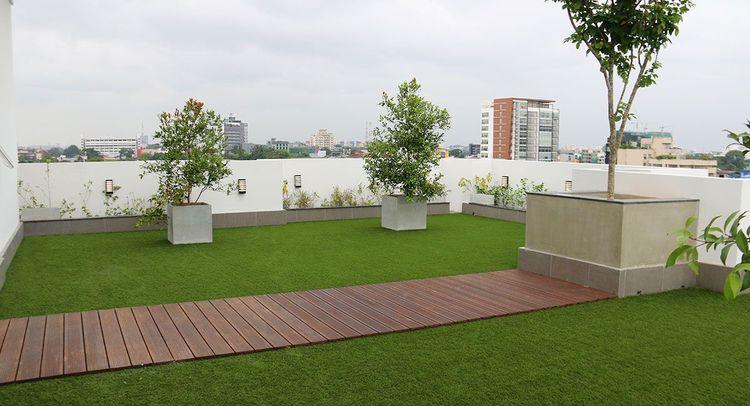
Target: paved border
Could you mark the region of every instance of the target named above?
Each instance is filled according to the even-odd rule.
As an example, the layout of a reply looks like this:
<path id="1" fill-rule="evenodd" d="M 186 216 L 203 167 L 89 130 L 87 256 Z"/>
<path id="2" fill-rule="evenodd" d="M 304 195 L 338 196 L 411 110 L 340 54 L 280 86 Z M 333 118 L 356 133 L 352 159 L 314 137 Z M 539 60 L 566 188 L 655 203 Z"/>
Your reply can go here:
<path id="1" fill-rule="evenodd" d="M 609 293 L 520 270 L 503 271 L 347 287 L 172 304 L 132 307 L 0 320 L 0 383 L 9 383 L 226 355 L 247 353 L 386 333 L 419 329 L 612 298 Z"/>

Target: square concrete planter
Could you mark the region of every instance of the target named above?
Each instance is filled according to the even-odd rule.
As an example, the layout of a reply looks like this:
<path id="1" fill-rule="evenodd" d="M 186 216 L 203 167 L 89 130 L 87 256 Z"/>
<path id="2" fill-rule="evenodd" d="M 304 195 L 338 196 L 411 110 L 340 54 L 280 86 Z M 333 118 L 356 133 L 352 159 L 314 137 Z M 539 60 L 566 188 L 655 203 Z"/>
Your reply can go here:
<path id="1" fill-rule="evenodd" d="M 492 206 L 495 204 L 495 199 L 494 195 L 485 194 L 477 193 L 472 193 L 470 196 L 470 203 Z"/>
<path id="2" fill-rule="evenodd" d="M 427 205 L 426 201 L 416 201 L 410 202 L 402 195 L 387 195 L 382 197 L 381 218 L 381 227 L 397 231 L 412 230 L 422 230 L 426 229 Z"/>
<path id="3" fill-rule="evenodd" d="M 621 297 L 645 293 L 654 293 L 694 285 L 696 281 L 695 276 L 684 265 L 665 270 L 664 265 L 668 256 L 676 245 L 674 231 L 683 227 L 687 217 L 698 215 L 699 201 L 695 199 L 660 199 L 635 196 L 618 196 L 613 200 L 607 200 L 603 193 L 529 193 L 527 199 L 525 247 L 521 248 L 519 254 L 519 268 L 611 292 Z"/>
<path id="4" fill-rule="evenodd" d="M 206 204 L 195 204 L 191 205 L 177 206 L 167 205 L 168 227 L 168 240 L 173 244 L 187 244 L 208 243 L 212 243 L 212 236 L 213 226 L 211 205 Z"/>
<path id="5" fill-rule="evenodd" d="M 36 208 L 25 208 L 21 209 L 21 221 L 29 221 L 52 220 L 58 220 L 61 218 L 60 213 L 60 208 L 56 207 L 38 207 Z"/>

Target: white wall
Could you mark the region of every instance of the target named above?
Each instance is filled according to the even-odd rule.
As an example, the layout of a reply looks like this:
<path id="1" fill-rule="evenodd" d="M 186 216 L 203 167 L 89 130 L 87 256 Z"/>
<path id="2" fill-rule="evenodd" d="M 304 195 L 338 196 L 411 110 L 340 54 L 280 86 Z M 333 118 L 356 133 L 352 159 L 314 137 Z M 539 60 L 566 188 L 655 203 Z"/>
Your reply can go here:
<path id="1" fill-rule="evenodd" d="M 18 208 L 16 195 L 17 165 L 17 142 L 14 125 L 13 99 L 14 95 L 12 66 L 11 10 L 11 4 L 5 0 L 0 0 L 0 145 L 7 154 L 13 168 L 8 168 L 0 162 L 0 250 L 4 248 L 19 226 Z"/>
<path id="2" fill-rule="evenodd" d="M 712 218 L 719 215 L 725 216 L 737 210 L 750 210 L 750 180 L 707 177 L 684 176 L 667 173 L 654 173 L 620 172 L 616 174 L 616 193 L 631 194 L 651 197 L 672 198 L 695 198 L 700 199 L 700 205 L 698 223 L 698 229 L 704 228 Z M 581 191 L 602 190 L 602 185 L 606 185 L 607 174 L 605 169 L 574 169 L 573 174 L 573 181 L 574 191 Z M 710 252 L 700 251 L 700 261 L 720 265 L 719 252 Z M 736 251 L 729 256 L 728 264 L 735 265 L 739 259 L 739 255 Z"/>
<path id="3" fill-rule="evenodd" d="M 49 189 L 47 185 L 47 163 L 20 164 L 18 175 L 25 187 L 30 187 L 38 199 L 47 206 L 49 201 L 53 207 L 59 207 L 63 199 L 72 203 L 77 209 L 85 204 L 94 215 L 104 215 L 105 209 L 103 192 L 106 179 L 112 179 L 114 184 L 121 187 L 116 193 L 119 198 L 116 204 L 122 205 L 130 198 L 148 198 L 156 191 L 157 183 L 155 176 L 148 175 L 141 179 L 140 161 L 125 161 L 121 162 L 99 162 L 55 163 L 49 164 Z M 214 213 L 282 210 L 281 188 L 282 178 L 282 168 L 280 160 L 263 160 L 259 161 L 230 161 L 232 174 L 228 180 L 236 183 L 236 179 L 245 178 L 247 183 L 247 194 L 239 194 L 236 190 L 228 195 L 224 192 L 206 191 L 201 200 L 211 204 Z M 92 190 L 87 200 L 84 184 L 92 181 Z M 72 217 L 83 217 L 80 209 Z"/>

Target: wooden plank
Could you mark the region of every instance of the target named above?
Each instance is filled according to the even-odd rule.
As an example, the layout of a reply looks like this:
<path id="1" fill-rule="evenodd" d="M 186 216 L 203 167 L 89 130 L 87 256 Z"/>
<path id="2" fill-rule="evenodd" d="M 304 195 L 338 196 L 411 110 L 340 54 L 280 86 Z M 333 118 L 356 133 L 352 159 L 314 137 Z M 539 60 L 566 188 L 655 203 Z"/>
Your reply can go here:
<path id="1" fill-rule="evenodd" d="M 64 355 L 64 318 L 63 314 L 55 314 L 46 317 L 46 321 L 43 350 L 41 365 L 40 378 L 48 377 L 60 375 L 64 373 L 63 363 Z"/>
<path id="2" fill-rule="evenodd" d="M 2 345 L 11 319 L 3 319 L 5 320 L 0 320 L 0 348 L 2 348 Z"/>
<path id="3" fill-rule="evenodd" d="M 0 383 L 12 382 L 16 379 L 16 375 L 18 368 L 24 341 L 28 320 L 28 318 L 15 318 L 10 320 L 7 329 L 0 353 Z"/>
<path id="4" fill-rule="evenodd" d="M 127 351 L 133 366 L 145 365 L 153 363 L 143 338 L 136 322 L 131 308 L 118 308 L 114 310 L 120 326 Z"/>
<path id="5" fill-rule="evenodd" d="M 523 312 L 533 310 L 537 308 L 537 306 L 525 300 L 510 296 L 485 282 L 479 281 L 474 278 L 463 278 L 456 278 L 466 285 L 474 288 L 475 289 L 484 291 L 491 295 L 495 301 L 502 303 L 506 307 L 510 309 L 514 312 Z"/>
<path id="6" fill-rule="evenodd" d="M 272 347 L 277 348 L 287 347 L 292 344 L 288 341 L 264 320 L 254 312 L 247 307 L 239 298 L 233 298 L 231 299 L 226 299 L 226 303 L 234 310 L 264 338 Z"/>
<path id="7" fill-rule="evenodd" d="M 276 316 L 253 297 L 244 297 L 240 299 L 246 306 L 260 317 L 288 341 L 291 345 L 301 345 L 309 343 L 304 337 Z"/>
<path id="8" fill-rule="evenodd" d="M 189 302 L 185 303 L 181 303 L 180 305 L 187 316 L 212 350 L 214 354 L 219 355 L 229 354 L 233 352 L 232 347 L 223 339 L 221 335 L 210 323 L 193 302 Z"/>
<path id="9" fill-rule="evenodd" d="M 288 294 L 290 297 L 294 295 L 316 307 L 343 323 L 350 328 L 354 330 L 359 334 L 363 336 L 376 334 L 379 332 L 371 327 L 365 324 L 360 320 L 354 317 L 345 311 L 334 306 L 322 299 L 308 292 L 293 292 Z"/>
<path id="10" fill-rule="evenodd" d="M 26 329 L 25 337 L 18 368 L 16 379 L 19 381 L 39 378 L 41 369 L 41 363 L 43 352 L 44 337 L 46 320 L 46 316 L 37 316 L 29 318 Z"/>
<path id="11" fill-rule="evenodd" d="M 213 352 L 190 320 L 185 314 L 179 304 L 168 304 L 163 306 L 193 354 L 197 358 L 213 356 Z"/>
<path id="12" fill-rule="evenodd" d="M 165 343 L 171 355 L 174 360 L 183 360 L 195 358 L 188 345 L 185 341 L 165 309 L 162 305 L 154 305 L 147 308 Z"/>
<path id="13" fill-rule="evenodd" d="M 377 333 L 380 334 L 395 331 L 377 320 L 377 314 L 374 319 L 370 314 L 366 314 L 358 310 L 339 298 L 329 294 L 320 290 L 316 290 L 317 291 L 304 292 L 315 297 L 319 300 L 325 302 L 329 305 L 336 308 L 343 313 L 363 324 Z"/>
<path id="14" fill-rule="evenodd" d="M 109 309 L 98 311 L 109 365 L 110 369 L 117 369 L 131 366 L 130 360 L 127 351 L 119 324 L 114 310 Z"/>
<path id="15" fill-rule="evenodd" d="M 226 343 L 228 343 L 234 353 L 250 352 L 254 349 L 217 310 L 209 301 L 202 301 L 194 303 L 211 324 L 219 333 Z"/>
<path id="16" fill-rule="evenodd" d="M 155 363 L 161 363 L 173 361 L 171 354 L 148 309 L 143 306 L 132 308 L 134 317 L 143 338 L 152 361 Z"/>
<path id="17" fill-rule="evenodd" d="M 467 310 L 473 310 L 476 315 L 480 318 L 487 318 L 497 313 L 492 307 L 477 302 L 471 298 L 459 295 L 446 289 L 441 285 L 437 284 L 432 280 L 426 280 L 424 281 L 417 281 L 430 295 L 441 299 L 448 303 L 453 303 L 459 308 Z"/>
<path id="18" fill-rule="evenodd" d="M 67 375 L 86 372 L 85 352 L 81 313 L 66 313 L 64 316 L 64 373 Z"/>
<path id="19" fill-rule="evenodd" d="M 442 286 L 443 290 L 450 296 L 462 297 L 469 301 L 486 309 L 494 316 L 503 315 L 510 313 L 514 307 L 506 304 L 499 303 L 494 297 L 484 290 L 477 289 L 471 286 L 465 285 L 459 280 L 453 279 L 449 281 L 443 280 L 439 280 L 431 281 L 437 285 Z"/>
<path id="20" fill-rule="evenodd" d="M 392 312 L 388 311 L 381 306 L 370 305 L 366 305 L 348 296 L 344 293 L 345 289 L 325 289 L 320 291 L 348 305 L 352 308 L 384 325 L 389 331 L 402 331 L 419 326 L 412 321 L 409 323 L 403 319 L 395 320 L 399 317 Z"/>
<path id="21" fill-rule="evenodd" d="M 284 293 L 279 295 L 278 301 L 276 295 L 271 295 L 275 300 L 289 309 L 291 309 L 295 306 L 305 312 L 316 318 L 336 332 L 340 337 L 345 338 L 357 337 L 362 335 L 344 323 L 316 306 L 305 300 L 301 297 L 293 293 Z"/>
<path id="22" fill-rule="evenodd" d="M 510 280 L 503 280 L 487 279 L 481 278 L 481 283 L 509 298 L 528 304 L 534 309 L 541 309 L 565 305 L 571 302 L 567 299 L 564 299 L 554 295 L 550 295 L 542 291 L 529 286 L 521 285 L 516 285 L 516 283 Z"/>
<path id="23" fill-rule="evenodd" d="M 98 313 L 97 311 L 88 311 L 81 314 L 82 321 L 84 345 L 87 371 L 93 371 L 109 369 L 105 345 Z"/>
<path id="24" fill-rule="evenodd" d="M 287 311 L 292 314 L 306 324 L 313 328 L 323 336 L 327 340 L 337 340 L 345 337 L 335 329 L 317 317 L 280 294 L 267 295 L 272 300 Z M 336 324 L 353 332 L 353 330 L 349 329 L 339 322 L 329 316 L 326 315 L 329 321 L 335 321 Z M 326 314 L 318 310 L 318 314 Z M 312 307 L 310 304 L 308 307 Z"/>
<path id="25" fill-rule="evenodd" d="M 224 300 L 212 300 L 210 302 L 216 309 L 232 326 L 245 340 L 256 351 L 268 349 L 272 348 L 271 344 L 268 343 L 258 331 L 243 318 Z"/>
<path id="26" fill-rule="evenodd" d="M 363 290 L 378 294 L 381 297 L 392 302 L 413 310 L 433 321 L 438 324 L 445 324 L 460 320 L 453 315 L 449 314 L 444 311 L 439 311 L 435 306 L 431 306 L 423 302 L 410 298 L 393 294 L 387 287 L 386 284 L 374 286 L 366 285 L 359 287 Z"/>
<path id="27" fill-rule="evenodd" d="M 412 328 L 420 328 L 439 324 L 414 309 L 405 307 L 388 299 L 377 292 L 371 292 L 356 286 L 340 290 L 352 298 L 367 305 L 378 306 L 385 310 L 380 312 L 385 314 Z M 392 316 L 384 311 L 392 313 Z"/>
<path id="28" fill-rule="evenodd" d="M 415 297 L 445 309 L 450 312 L 457 315 L 463 321 L 474 320 L 482 317 L 482 313 L 470 307 L 458 304 L 443 295 L 439 295 L 420 284 L 413 283 L 416 281 L 408 281 L 391 287 L 394 293 L 407 297 Z"/>
<path id="29" fill-rule="evenodd" d="M 259 295 L 254 298 L 272 312 L 279 318 L 301 335 L 310 343 L 321 342 L 327 341 L 327 339 L 312 327 L 296 317 L 266 295 Z"/>

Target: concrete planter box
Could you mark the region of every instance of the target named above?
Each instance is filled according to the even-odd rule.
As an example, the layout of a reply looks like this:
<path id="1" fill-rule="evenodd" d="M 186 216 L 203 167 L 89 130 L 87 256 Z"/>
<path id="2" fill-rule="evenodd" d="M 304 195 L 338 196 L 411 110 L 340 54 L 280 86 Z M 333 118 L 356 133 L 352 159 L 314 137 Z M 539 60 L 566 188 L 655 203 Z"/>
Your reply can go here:
<path id="1" fill-rule="evenodd" d="M 416 201 L 410 202 L 402 195 L 387 195 L 382 197 L 381 218 L 381 227 L 397 231 L 412 230 L 422 230 L 426 229 L 427 208 L 427 203 L 423 201 Z"/>
<path id="2" fill-rule="evenodd" d="M 527 203 L 525 247 L 519 250 L 519 268 L 615 293 L 620 297 L 646 293 L 652 293 L 696 285 L 696 278 L 684 265 L 665 270 L 664 265 L 669 254 L 675 248 L 675 237 L 672 232 L 683 227 L 687 218 L 698 214 L 699 201 L 695 199 L 657 199 L 634 196 L 619 196 L 614 200 L 608 200 L 600 193 L 555 194 L 551 193 L 528 193 Z"/>
<path id="3" fill-rule="evenodd" d="M 212 230 L 213 230 L 211 206 L 207 204 L 197 204 L 193 205 L 177 206 L 167 205 L 168 227 L 168 240 L 173 244 L 185 244 L 208 243 L 212 243 Z"/>
<path id="4" fill-rule="evenodd" d="M 494 195 L 485 194 L 477 193 L 472 193 L 470 196 L 470 203 L 485 205 L 492 206 L 495 204 L 495 200 Z"/>
<path id="5" fill-rule="evenodd" d="M 60 219 L 60 208 L 54 207 L 44 207 L 40 208 L 27 208 L 21 209 L 21 221 L 30 221 L 51 220 L 55 220 Z"/>

